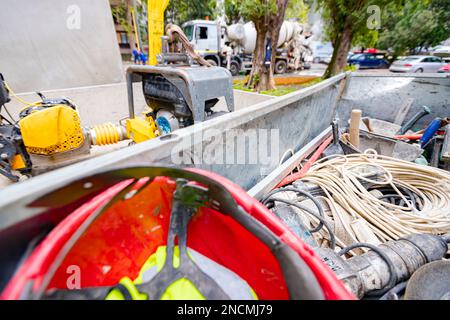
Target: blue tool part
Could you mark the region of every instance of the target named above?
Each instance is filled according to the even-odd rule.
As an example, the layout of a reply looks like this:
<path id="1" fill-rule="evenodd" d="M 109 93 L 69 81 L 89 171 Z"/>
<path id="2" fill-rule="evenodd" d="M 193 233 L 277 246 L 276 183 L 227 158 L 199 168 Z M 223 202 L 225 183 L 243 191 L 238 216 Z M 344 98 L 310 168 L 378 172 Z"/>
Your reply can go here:
<path id="1" fill-rule="evenodd" d="M 171 127 L 169 122 L 166 118 L 162 117 L 158 117 L 156 120 L 157 126 L 159 130 L 161 135 L 163 134 L 167 134 L 171 132 Z"/>
<path id="2" fill-rule="evenodd" d="M 439 129 L 441 126 L 442 119 L 440 118 L 435 118 L 428 126 L 424 132 L 420 140 L 422 149 L 425 145 L 426 145 Z"/>

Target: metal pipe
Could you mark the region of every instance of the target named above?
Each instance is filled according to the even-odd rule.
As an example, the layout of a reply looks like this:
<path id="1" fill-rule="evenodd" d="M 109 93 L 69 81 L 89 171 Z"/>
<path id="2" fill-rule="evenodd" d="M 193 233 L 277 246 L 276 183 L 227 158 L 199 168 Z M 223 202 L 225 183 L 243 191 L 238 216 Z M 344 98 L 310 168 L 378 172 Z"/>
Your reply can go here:
<path id="1" fill-rule="evenodd" d="M 131 119 L 135 118 L 134 105 L 133 85 L 132 79 L 133 75 L 133 73 L 129 73 L 127 69 L 126 77 L 127 85 L 128 109 L 129 109 L 129 118 Z"/>
<path id="2" fill-rule="evenodd" d="M 403 125 L 398 133 L 398 134 L 402 135 L 406 133 L 409 129 L 411 129 L 416 122 L 426 115 L 430 113 L 431 113 L 431 111 L 427 106 L 423 106 L 423 109 L 414 115 L 411 119 L 407 121 L 404 126 Z"/>

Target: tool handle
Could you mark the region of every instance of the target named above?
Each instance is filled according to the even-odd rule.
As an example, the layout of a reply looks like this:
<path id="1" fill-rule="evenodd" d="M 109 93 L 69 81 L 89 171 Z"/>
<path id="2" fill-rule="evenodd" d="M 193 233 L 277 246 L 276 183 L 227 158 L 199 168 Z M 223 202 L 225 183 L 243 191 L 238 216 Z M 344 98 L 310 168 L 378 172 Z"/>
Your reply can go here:
<path id="1" fill-rule="evenodd" d="M 359 148 L 359 129 L 361 118 L 362 111 L 359 109 L 355 109 L 351 111 L 350 126 L 349 130 L 350 136 L 349 138 L 350 142 L 354 147 Z"/>
<path id="2" fill-rule="evenodd" d="M 339 130 L 338 125 L 336 120 L 333 120 L 331 124 L 332 128 L 333 140 L 333 145 L 338 145 L 339 143 Z"/>
<path id="3" fill-rule="evenodd" d="M 400 135 L 402 135 L 406 133 L 409 129 L 411 129 L 414 124 L 420 119 L 431 112 L 431 111 L 428 107 L 424 106 L 423 105 L 423 109 L 414 115 L 406 124 L 402 126 L 399 132 Z"/>
<path id="4" fill-rule="evenodd" d="M 447 124 L 445 127 L 445 133 L 442 150 L 442 158 L 444 162 L 450 162 L 450 124 Z"/>
<path id="5" fill-rule="evenodd" d="M 435 118 L 429 125 L 426 129 L 422 136 L 420 140 L 422 148 L 423 147 L 430 141 L 430 140 L 435 134 L 439 129 L 441 127 L 441 123 L 442 119 L 440 118 Z"/>

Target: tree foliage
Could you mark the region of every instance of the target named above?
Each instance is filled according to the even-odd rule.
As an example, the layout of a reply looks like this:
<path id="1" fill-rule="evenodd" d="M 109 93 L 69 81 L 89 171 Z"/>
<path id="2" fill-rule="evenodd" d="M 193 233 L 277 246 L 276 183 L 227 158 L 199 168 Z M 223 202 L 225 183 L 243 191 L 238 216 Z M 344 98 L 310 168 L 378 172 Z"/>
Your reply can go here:
<path id="1" fill-rule="evenodd" d="M 371 17 L 371 8 L 380 9 L 390 2 L 389 0 L 318 0 L 319 7 L 321 11 L 323 20 L 325 21 L 325 35 L 331 42 L 334 49 L 332 57 L 324 76 L 326 78 L 343 71 L 346 65 L 347 55 L 352 45 L 355 41 L 367 44 L 374 42 L 376 37 L 373 28 L 369 28 L 369 24 Z"/>
<path id="2" fill-rule="evenodd" d="M 188 0 L 170 0 L 169 5 L 167 9 L 165 14 L 166 22 L 174 23 L 179 25 L 187 21 L 197 19 L 203 19 L 207 16 L 213 21 L 216 17 L 216 0 L 194 0 L 196 1 Z"/>
<path id="3" fill-rule="evenodd" d="M 386 23 L 380 33 L 379 47 L 383 49 L 392 49 L 395 55 L 399 55 L 409 51 L 413 54 L 423 48 L 427 48 L 438 44 L 450 36 L 450 2 L 442 0 L 406 0 L 403 6 L 388 5 L 384 8 L 383 17 L 383 23 Z"/>
<path id="4" fill-rule="evenodd" d="M 446 0 L 396 0 L 392 1 L 380 0 L 317 0 L 322 13 L 322 17 L 325 22 L 325 35 L 332 43 L 334 50 L 331 61 L 325 73 L 326 78 L 344 70 L 346 63 L 346 55 L 352 46 L 359 46 L 364 48 L 376 46 L 381 49 L 392 49 L 395 55 L 402 54 L 408 51 L 414 54 L 422 48 L 433 47 L 450 36 L 450 1 Z M 370 6 L 376 6 L 380 11 L 380 24 L 378 29 L 369 28 L 368 22 L 370 18 Z"/>
<path id="5" fill-rule="evenodd" d="M 352 45 L 355 46 L 359 47 L 363 49 L 368 48 L 373 48 L 377 46 L 379 39 L 379 32 L 376 30 L 369 30 L 368 32 L 364 33 L 359 33 L 355 35 L 353 40 Z"/>
<path id="6" fill-rule="evenodd" d="M 131 27 L 132 27 L 129 23 L 127 16 L 128 12 L 128 1 L 124 0 L 121 0 L 117 5 L 113 6 L 111 4 L 111 11 L 114 18 L 121 27 L 128 33 L 131 31 Z"/>
<path id="7" fill-rule="evenodd" d="M 269 16 L 277 13 L 277 0 L 242 0 L 240 3 L 241 8 L 240 11 L 245 20 L 253 21 L 255 23 L 259 23 L 262 19 L 269 20 Z"/>
<path id="8" fill-rule="evenodd" d="M 239 22 L 242 18 L 240 10 L 240 5 L 241 1 L 239 0 L 225 0 L 224 2 L 224 6 L 227 24 L 231 24 Z"/>
<path id="9" fill-rule="evenodd" d="M 285 19 L 294 19 L 301 23 L 306 23 L 308 19 L 309 7 L 308 1 L 302 0 L 290 0 L 286 9 Z"/>

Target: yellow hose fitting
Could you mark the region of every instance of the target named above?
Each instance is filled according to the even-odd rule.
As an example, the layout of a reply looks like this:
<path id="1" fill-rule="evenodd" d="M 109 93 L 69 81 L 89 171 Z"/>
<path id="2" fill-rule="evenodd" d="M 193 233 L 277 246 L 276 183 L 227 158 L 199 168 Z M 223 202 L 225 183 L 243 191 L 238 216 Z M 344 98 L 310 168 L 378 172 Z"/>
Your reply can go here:
<path id="1" fill-rule="evenodd" d="M 123 126 L 115 124 L 109 123 L 97 125 L 89 129 L 90 141 L 91 145 L 106 145 L 118 143 L 120 141 L 127 139 L 126 134 L 126 130 Z"/>

